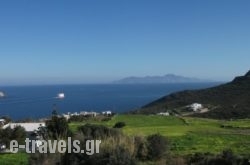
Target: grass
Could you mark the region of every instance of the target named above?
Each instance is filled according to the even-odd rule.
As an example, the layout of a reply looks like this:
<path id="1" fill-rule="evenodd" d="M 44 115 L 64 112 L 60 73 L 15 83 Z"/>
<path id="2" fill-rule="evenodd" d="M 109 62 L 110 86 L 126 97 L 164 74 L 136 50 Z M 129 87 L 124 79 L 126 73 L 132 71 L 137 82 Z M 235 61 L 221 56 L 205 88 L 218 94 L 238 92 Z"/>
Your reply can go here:
<path id="1" fill-rule="evenodd" d="M 222 122 L 222 125 L 226 127 L 239 128 L 246 128 L 250 129 L 250 119 L 241 119 L 237 120 L 233 120 L 227 121 Z"/>
<path id="2" fill-rule="evenodd" d="M 198 152 L 202 152 L 219 153 L 223 150 L 231 149 L 232 150 L 236 153 L 241 154 L 250 154 L 250 147 L 249 145 L 250 139 L 249 135 L 230 134 L 214 133 L 216 132 L 201 133 L 195 132 L 197 133 L 190 133 L 184 136 L 176 137 L 177 138 L 172 138 L 172 151 L 177 154 L 181 155 L 190 154 Z"/>
<path id="3" fill-rule="evenodd" d="M 128 135 L 140 135 L 145 136 L 150 135 L 156 133 L 161 133 L 162 135 L 169 136 L 177 136 L 185 134 L 188 130 L 188 128 L 184 121 L 179 118 L 173 117 L 169 117 L 149 115 L 117 115 L 119 116 L 115 116 L 112 120 L 107 122 L 106 125 L 111 127 L 117 122 L 121 121 L 126 123 L 126 125 L 123 129 L 123 132 Z M 176 132 L 175 130 L 177 126 L 181 131 Z"/>
<path id="4" fill-rule="evenodd" d="M 4 154 L 3 153 L 1 154 L 0 155 L 0 164 L 3 165 L 27 165 L 28 163 L 28 154 L 26 153 L 22 153 L 10 154 L 6 154 L 8 153 Z"/>
<path id="5" fill-rule="evenodd" d="M 170 116 L 169 117 L 150 115 L 116 115 L 109 121 L 92 121 L 94 122 L 88 121 L 88 123 L 97 124 L 101 124 L 109 127 L 113 127 L 116 122 L 125 122 L 126 126 L 122 130 L 126 135 L 133 136 L 147 136 L 153 134 L 158 133 L 169 138 L 171 142 L 171 148 L 172 152 L 176 154 L 181 155 L 191 154 L 197 152 L 204 152 L 219 153 L 223 150 L 228 149 L 232 149 L 235 153 L 244 154 L 250 154 L 250 129 L 248 129 L 250 126 L 250 119 L 243 120 L 225 121 L 210 119 L 197 118 L 185 117 L 182 118 Z M 87 123 L 71 123 L 70 127 L 74 132 L 79 125 L 85 124 Z M 231 128 L 221 126 L 225 124 L 235 126 Z"/>

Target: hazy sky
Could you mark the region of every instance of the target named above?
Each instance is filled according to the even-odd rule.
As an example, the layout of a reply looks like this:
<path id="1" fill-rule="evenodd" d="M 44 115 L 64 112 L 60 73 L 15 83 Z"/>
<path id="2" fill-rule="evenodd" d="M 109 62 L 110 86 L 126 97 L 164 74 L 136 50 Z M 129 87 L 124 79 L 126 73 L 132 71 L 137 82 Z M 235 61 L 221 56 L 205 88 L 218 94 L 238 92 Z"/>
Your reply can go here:
<path id="1" fill-rule="evenodd" d="M 250 0 L 119 0 L 0 0 L 0 84 L 27 84 L 62 83 L 86 83 L 107 82 L 129 76 L 163 75 L 169 73 L 186 76 L 218 80 L 231 80 L 234 76 L 243 74 L 250 69 Z"/>

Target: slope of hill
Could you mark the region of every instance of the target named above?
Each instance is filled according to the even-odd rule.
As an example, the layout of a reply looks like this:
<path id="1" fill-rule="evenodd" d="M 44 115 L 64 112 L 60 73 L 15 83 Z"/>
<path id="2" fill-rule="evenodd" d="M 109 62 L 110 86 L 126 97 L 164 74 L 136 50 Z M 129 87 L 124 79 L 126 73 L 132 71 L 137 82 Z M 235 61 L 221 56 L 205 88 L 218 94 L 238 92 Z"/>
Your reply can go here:
<path id="1" fill-rule="evenodd" d="M 152 102 L 138 110 L 134 113 L 141 113 L 146 114 L 162 112 L 164 110 L 172 110 L 180 108 L 191 104 L 197 102 L 209 107 L 213 107 L 208 112 L 204 113 L 197 113 L 192 115 L 194 116 L 223 119 L 236 118 L 250 118 L 250 70 L 246 75 L 237 77 L 231 82 L 211 88 L 199 90 L 188 90 L 171 94 L 163 97 L 158 100 Z"/>
<path id="2" fill-rule="evenodd" d="M 162 83 L 187 83 L 202 82 L 206 82 L 209 80 L 203 80 L 195 78 L 185 77 L 172 74 L 166 74 L 168 75 L 160 76 L 155 76 L 137 77 L 130 77 L 124 78 L 120 80 L 114 82 L 114 83 L 123 84 L 145 84 Z"/>

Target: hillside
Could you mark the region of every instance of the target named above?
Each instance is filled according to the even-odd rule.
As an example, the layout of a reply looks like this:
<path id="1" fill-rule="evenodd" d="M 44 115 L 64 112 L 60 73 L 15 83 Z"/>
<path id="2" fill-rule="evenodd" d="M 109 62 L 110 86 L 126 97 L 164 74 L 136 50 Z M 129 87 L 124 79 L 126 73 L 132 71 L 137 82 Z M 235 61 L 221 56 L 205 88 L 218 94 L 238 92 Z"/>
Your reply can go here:
<path id="1" fill-rule="evenodd" d="M 236 118 L 250 118 L 250 71 L 243 76 L 237 77 L 231 82 L 211 88 L 199 90 L 188 90 L 171 94 L 163 97 L 158 100 L 152 102 L 138 110 L 134 112 L 137 113 L 148 114 L 162 112 L 163 110 L 167 110 L 171 111 L 188 105 L 197 102 L 202 104 L 208 107 L 210 107 L 210 111 L 205 113 L 201 113 L 191 114 L 194 116 L 213 118 L 225 119 Z"/>
<path id="2" fill-rule="evenodd" d="M 124 78 L 120 80 L 114 82 L 114 83 L 121 84 L 145 84 L 162 83 L 187 83 L 202 82 L 206 82 L 210 80 L 203 80 L 195 78 L 185 77 L 177 75 L 171 74 L 166 74 L 168 75 L 160 76 L 154 76 L 136 77 L 130 77 Z"/>
<path id="3" fill-rule="evenodd" d="M 166 116 L 148 115 L 131 115 L 122 114 L 116 115 L 110 120 L 106 121 L 98 121 L 91 117 L 90 120 L 81 122 L 72 122 L 68 125 L 73 132 L 76 132 L 78 127 L 81 125 L 88 123 L 107 126 L 108 127 L 112 127 L 118 122 L 122 122 L 126 123 L 126 126 L 122 128 L 124 135 L 128 135 L 134 137 L 143 136 L 145 137 L 153 134 L 158 133 L 169 138 L 171 142 L 172 153 L 182 155 L 191 154 L 199 152 L 205 152 L 218 153 L 223 150 L 227 148 L 231 149 L 235 152 L 241 154 L 250 153 L 250 147 L 249 143 L 250 137 L 250 133 L 249 129 L 250 119 L 242 119 L 230 121 L 225 121 L 210 119 L 206 119 L 189 117 L 185 117 L 181 118 L 172 116 L 164 117 Z"/>

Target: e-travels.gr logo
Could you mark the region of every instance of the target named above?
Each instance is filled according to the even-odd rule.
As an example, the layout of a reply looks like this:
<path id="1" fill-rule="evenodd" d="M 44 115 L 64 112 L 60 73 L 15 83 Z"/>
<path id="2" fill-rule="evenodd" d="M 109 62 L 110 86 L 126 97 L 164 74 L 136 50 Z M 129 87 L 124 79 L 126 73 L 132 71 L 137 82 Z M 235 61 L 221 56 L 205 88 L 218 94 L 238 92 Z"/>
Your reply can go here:
<path id="1" fill-rule="evenodd" d="M 78 140 L 73 140 L 69 136 L 67 140 L 46 140 L 48 141 L 42 140 L 31 140 L 28 138 L 26 138 L 25 143 L 24 145 L 19 145 L 17 141 L 13 139 L 10 143 L 10 151 L 13 153 L 17 153 L 20 149 L 24 149 L 28 153 L 37 153 L 35 152 L 44 153 L 57 153 L 55 152 L 63 153 L 67 153 L 65 152 L 72 153 L 84 153 L 88 155 L 98 154 L 100 152 L 99 150 L 101 142 L 101 140 L 86 140 L 85 145 L 85 149 L 81 149 L 81 142 Z"/>

